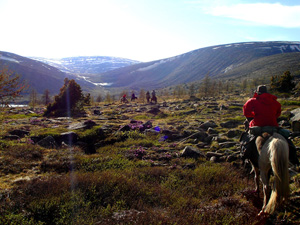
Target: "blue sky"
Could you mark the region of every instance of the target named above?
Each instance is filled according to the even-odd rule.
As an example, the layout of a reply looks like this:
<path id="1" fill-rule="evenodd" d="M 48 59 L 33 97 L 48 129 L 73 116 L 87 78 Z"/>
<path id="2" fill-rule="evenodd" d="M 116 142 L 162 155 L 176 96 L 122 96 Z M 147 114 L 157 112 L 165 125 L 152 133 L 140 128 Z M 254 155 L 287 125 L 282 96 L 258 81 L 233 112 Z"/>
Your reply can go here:
<path id="1" fill-rule="evenodd" d="M 257 0 L 127 0 L 0 0 L 0 19 L 1 23 L 0 50 L 10 52 L 24 56 L 35 56 L 53 58 L 76 56 L 111 56 L 127 58 L 142 61 L 150 61 L 170 57 L 204 47 L 222 44 L 241 42 L 264 41 L 300 41 L 300 2 L 295 0 Z"/>

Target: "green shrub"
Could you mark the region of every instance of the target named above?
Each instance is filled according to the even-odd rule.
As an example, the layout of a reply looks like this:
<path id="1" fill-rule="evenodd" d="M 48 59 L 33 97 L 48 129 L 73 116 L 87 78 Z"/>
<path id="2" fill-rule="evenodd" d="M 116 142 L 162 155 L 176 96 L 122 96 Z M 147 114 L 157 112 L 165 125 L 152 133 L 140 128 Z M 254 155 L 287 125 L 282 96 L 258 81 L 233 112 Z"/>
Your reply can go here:
<path id="1" fill-rule="evenodd" d="M 65 78 L 63 87 L 60 90 L 60 94 L 54 97 L 54 102 L 50 104 L 49 103 L 46 110 L 43 115 L 49 117 L 54 116 L 77 116 L 75 115 L 84 111 L 83 105 L 84 101 L 84 97 L 82 93 L 81 87 L 75 81 L 74 79 L 70 80 L 67 78 Z"/>

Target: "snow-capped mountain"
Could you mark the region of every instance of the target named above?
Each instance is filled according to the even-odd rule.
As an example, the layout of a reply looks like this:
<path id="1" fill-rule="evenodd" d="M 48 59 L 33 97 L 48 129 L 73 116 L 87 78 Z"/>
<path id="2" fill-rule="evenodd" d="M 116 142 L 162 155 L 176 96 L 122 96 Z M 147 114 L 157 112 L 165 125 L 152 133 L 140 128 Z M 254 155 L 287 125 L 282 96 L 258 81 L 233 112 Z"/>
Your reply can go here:
<path id="1" fill-rule="evenodd" d="M 72 57 L 57 59 L 52 59 L 37 57 L 31 57 L 32 59 L 37 60 L 57 68 L 64 72 L 70 73 L 83 74 L 97 74 L 112 70 L 123 67 L 139 63 L 139 61 L 116 57 L 100 56 L 80 56 L 78 57 Z"/>

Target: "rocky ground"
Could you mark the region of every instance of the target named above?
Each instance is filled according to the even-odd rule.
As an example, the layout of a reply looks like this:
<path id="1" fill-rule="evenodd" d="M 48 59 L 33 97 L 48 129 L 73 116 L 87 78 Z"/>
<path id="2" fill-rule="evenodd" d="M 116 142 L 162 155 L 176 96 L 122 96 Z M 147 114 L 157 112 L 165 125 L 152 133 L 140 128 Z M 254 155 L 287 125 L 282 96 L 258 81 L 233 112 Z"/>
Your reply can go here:
<path id="1" fill-rule="evenodd" d="M 240 157 L 239 138 L 244 129 L 242 111 L 244 99 L 236 100 L 225 100 L 218 98 L 192 98 L 185 100 L 165 102 L 157 104 L 149 104 L 132 102 L 127 104 L 104 104 L 86 108 L 86 114 L 76 118 L 46 118 L 41 116 L 43 108 L 30 109 L 26 108 L 13 108 L 3 112 L 0 117 L 3 128 L 0 132 L 1 138 L 1 150 L 0 161 L 1 183 L 0 187 L 2 203 L 5 195 L 12 189 L 27 182 L 49 176 L 54 173 L 64 173 L 74 170 L 81 170 L 84 163 L 74 163 L 67 151 L 71 149 L 75 157 L 80 154 L 89 159 L 93 158 L 95 165 L 100 164 L 105 151 L 110 148 L 118 151 L 118 145 L 122 152 L 122 157 L 134 162 L 145 163 L 151 167 L 165 168 L 169 170 L 195 170 L 201 162 L 209 162 L 215 164 L 227 164 L 239 171 L 241 175 L 248 179 L 253 188 L 252 175 L 248 175 L 251 169 L 249 164 L 242 164 Z M 291 180 L 292 189 L 291 202 L 287 207 L 284 216 L 281 210 L 277 216 L 263 220 L 267 223 L 275 222 L 279 224 L 297 224 L 292 221 L 299 221 L 299 217 L 293 214 L 299 202 L 299 179 L 297 174 Z M 292 131 L 291 112 L 297 106 L 286 106 L 283 111 L 280 121 L 281 126 Z M 251 188 L 240 193 L 253 205 L 257 204 L 257 211 L 261 206 L 261 201 L 252 194 Z M 299 148 L 298 130 L 293 133 L 294 142 Z M 262 220 L 254 219 L 250 222 L 259 224 Z M 30 153 L 24 150 L 24 145 L 31 149 Z M 125 148 L 120 144 L 127 140 Z M 141 211 L 129 211 L 134 214 Z M 115 218 L 122 215 L 114 214 Z M 105 157 L 111 157 L 109 152 Z M 19 151 L 10 149 L 23 149 Z M 293 168 L 296 172 L 299 168 Z M 6 149 L 12 150 L 8 153 Z M 89 167 L 93 167 L 91 162 Z M 11 147 L 13 144 L 16 148 Z"/>

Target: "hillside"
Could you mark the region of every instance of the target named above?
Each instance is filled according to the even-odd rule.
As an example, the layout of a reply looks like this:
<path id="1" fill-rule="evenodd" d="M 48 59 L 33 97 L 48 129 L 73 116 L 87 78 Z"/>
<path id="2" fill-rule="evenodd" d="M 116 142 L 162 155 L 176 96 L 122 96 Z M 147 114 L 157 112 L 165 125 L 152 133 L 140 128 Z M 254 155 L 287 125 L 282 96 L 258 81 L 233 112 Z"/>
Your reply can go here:
<path id="1" fill-rule="evenodd" d="M 59 69 L 64 72 L 70 73 L 87 74 L 94 74 L 101 73 L 123 67 L 138 63 L 138 61 L 117 57 L 101 56 L 81 56 L 77 57 L 70 57 L 58 59 L 52 59 L 37 57 L 31 57 L 32 59 L 40 61 L 50 65 Z"/>
<path id="2" fill-rule="evenodd" d="M 232 74 L 240 68 L 243 74 L 249 74 L 250 70 L 254 73 L 255 67 L 253 68 L 245 65 L 252 62 L 254 66 L 256 61 L 268 56 L 279 55 L 272 59 L 272 63 L 265 60 L 261 60 L 261 66 L 267 70 L 272 68 L 283 60 L 281 57 L 285 57 L 286 53 L 300 52 L 300 42 L 252 42 L 250 43 L 239 43 L 215 46 L 198 49 L 178 56 L 146 63 L 142 63 L 118 69 L 101 74 L 97 77 L 92 78 L 93 82 L 111 83 L 111 87 L 144 88 L 156 88 L 185 83 L 201 80 L 208 73 L 212 78 L 217 76 L 220 78 Z M 284 62 L 281 70 L 285 68 L 294 68 L 299 60 L 299 54 L 290 55 L 290 60 Z M 239 75 L 237 72 L 235 75 Z"/>
<path id="3" fill-rule="evenodd" d="M 26 81 L 30 85 L 29 89 L 33 88 L 39 93 L 43 93 L 47 89 L 53 94 L 58 93 L 60 88 L 62 87 L 64 78 L 76 79 L 77 82 L 81 85 L 83 90 L 90 90 L 88 89 L 95 86 L 89 82 L 88 82 L 83 79 L 79 79 L 77 76 L 63 72 L 56 68 L 47 64 L 21 56 L 16 54 L 5 52 L 0 52 L 0 68 L 5 66 L 10 70 L 20 75 L 22 79 Z"/>
<path id="4" fill-rule="evenodd" d="M 232 78 L 236 79 L 243 78 L 258 78 L 262 76 L 267 76 L 282 75 L 285 71 L 289 70 L 292 74 L 299 73 L 300 69 L 300 63 L 299 65 L 300 56 L 300 52 L 296 52 L 294 53 L 278 54 L 257 59 L 233 69 L 230 70 L 224 74 L 219 75 L 215 78 L 225 78 L 227 79 Z"/>

